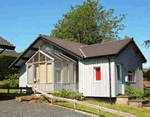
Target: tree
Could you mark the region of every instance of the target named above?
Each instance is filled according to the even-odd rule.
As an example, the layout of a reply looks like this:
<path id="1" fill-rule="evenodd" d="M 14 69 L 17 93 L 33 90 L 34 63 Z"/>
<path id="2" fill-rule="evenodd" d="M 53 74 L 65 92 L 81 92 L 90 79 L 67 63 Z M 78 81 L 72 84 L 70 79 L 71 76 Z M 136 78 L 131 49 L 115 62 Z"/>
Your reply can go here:
<path id="1" fill-rule="evenodd" d="M 55 27 L 54 31 L 53 29 L 50 36 L 59 38 L 71 41 L 73 41 L 88 44 L 92 44 L 102 42 L 100 41 L 104 41 L 115 40 L 119 38 L 118 35 L 119 31 L 124 29 L 126 25 L 120 24 L 125 18 L 126 15 L 125 14 L 121 14 L 118 16 L 114 16 L 114 9 L 107 10 L 109 11 L 104 10 L 104 6 L 100 5 L 98 0 L 97 1 L 87 0 L 81 5 L 71 6 L 71 11 L 66 14 L 63 14 L 63 15 L 62 19 L 58 20 L 58 22 L 54 25 Z"/>
<path id="2" fill-rule="evenodd" d="M 17 73 L 19 72 L 17 70 L 13 70 L 8 67 L 12 64 L 11 63 L 18 57 L 12 56 L 10 56 L 0 55 L 0 76 L 3 77 L 4 77 L 10 74 Z"/>
<path id="3" fill-rule="evenodd" d="M 150 40 L 145 40 L 144 43 L 144 44 L 148 49 L 150 46 Z"/>

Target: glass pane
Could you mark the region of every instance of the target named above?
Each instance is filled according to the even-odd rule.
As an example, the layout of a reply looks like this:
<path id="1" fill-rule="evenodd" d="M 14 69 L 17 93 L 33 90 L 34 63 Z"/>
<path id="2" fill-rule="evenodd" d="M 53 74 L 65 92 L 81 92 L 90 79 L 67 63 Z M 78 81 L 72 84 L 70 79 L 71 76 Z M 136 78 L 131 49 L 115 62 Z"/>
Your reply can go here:
<path id="1" fill-rule="evenodd" d="M 74 83 L 74 79 L 73 70 L 73 64 L 70 64 L 69 67 L 69 83 Z"/>
<path id="2" fill-rule="evenodd" d="M 56 69 L 55 74 L 55 78 L 57 83 L 60 82 L 61 82 L 61 71 L 57 71 Z"/>
<path id="3" fill-rule="evenodd" d="M 34 57 L 34 62 L 39 62 L 38 57 L 39 53 L 37 53 Z"/>
<path id="4" fill-rule="evenodd" d="M 68 83 L 68 64 L 64 64 L 63 67 L 63 75 L 64 83 Z"/>
<path id="5" fill-rule="evenodd" d="M 37 64 L 35 65 L 34 66 L 34 79 L 36 82 L 39 81 L 39 65 Z"/>
<path id="6" fill-rule="evenodd" d="M 120 79 L 120 68 L 118 64 L 117 66 L 117 75 L 119 81 Z"/>
<path id="7" fill-rule="evenodd" d="M 61 82 L 61 63 L 55 63 L 55 78 L 56 82 Z"/>
<path id="8" fill-rule="evenodd" d="M 52 82 L 52 65 L 53 64 L 49 63 L 47 65 L 47 80 L 48 84 L 50 82 Z"/>
<path id="9" fill-rule="evenodd" d="M 33 66 L 31 65 L 29 66 L 28 67 L 28 83 L 33 83 Z"/>
<path id="10" fill-rule="evenodd" d="M 61 63 L 55 63 L 55 70 L 61 70 Z"/>
<path id="11" fill-rule="evenodd" d="M 33 59 L 32 59 L 27 63 L 32 63 L 33 61 Z"/>
<path id="12" fill-rule="evenodd" d="M 45 61 L 45 54 L 44 56 L 41 52 L 40 54 L 40 61 Z"/>
<path id="13" fill-rule="evenodd" d="M 51 59 L 48 57 L 46 57 L 46 61 L 50 61 Z"/>
<path id="14" fill-rule="evenodd" d="M 45 64 L 40 64 L 40 68 L 39 66 L 40 70 L 40 83 L 45 83 L 46 82 L 45 79 Z"/>
<path id="15" fill-rule="evenodd" d="M 75 83 L 79 81 L 76 79 L 76 64 L 74 64 L 74 81 Z"/>

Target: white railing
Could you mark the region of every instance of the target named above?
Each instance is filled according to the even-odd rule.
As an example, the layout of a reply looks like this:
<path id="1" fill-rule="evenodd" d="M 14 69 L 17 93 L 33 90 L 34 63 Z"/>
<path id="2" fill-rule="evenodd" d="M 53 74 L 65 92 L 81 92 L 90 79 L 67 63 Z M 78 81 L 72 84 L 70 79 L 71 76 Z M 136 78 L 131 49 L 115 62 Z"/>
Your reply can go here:
<path id="1" fill-rule="evenodd" d="M 100 110 L 101 110 L 112 113 L 126 117 L 137 117 L 135 115 L 128 113 L 127 113 L 120 111 L 107 108 L 95 105 L 83 102 L 75 100 L 74 98 L 74 100 L 70 99 L 68 99 L 60 97 L 56 97 L 48 94 L 44 92 L 39 90 L 36 88 L 34 88 L 35 93 L 38 92 L 51 99 L 51 104 L 53 104 L 53 100 L 63 101 L 70 102 L 74 103 L 74 110 L 78 109 L 76 107 L 77 104 L 85 106 L 99 110 L 98 111 L 98 116 L 100 116 Z"/>

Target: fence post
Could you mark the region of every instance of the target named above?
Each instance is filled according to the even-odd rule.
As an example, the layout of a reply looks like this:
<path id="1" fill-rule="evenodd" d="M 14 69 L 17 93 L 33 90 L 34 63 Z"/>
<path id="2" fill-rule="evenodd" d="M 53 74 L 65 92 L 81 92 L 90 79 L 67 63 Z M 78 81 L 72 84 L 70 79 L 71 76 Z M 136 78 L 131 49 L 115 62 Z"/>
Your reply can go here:
<path id="1" fill-rule="evenodd" d="M 74 110 L 76 110 L 76 103 L 74 103 Z"/>
<path id="2" fill-rule="evenodd" d="M 8 88 L 8 95 L 9 93 L 9 86 Z"/>
<path id="3" fill-rule="evenodd" d="M 51 97 L 51 104 L 53 104 L 53 99 Z"/>
<path id="4" fill-rule="evenodd" d="M 98 109 L 98 116 L 100 116 L 100 109 Z"/>
<path id="5" fill-rule="evenodd" d="M 22 87 L 20 87 L 20 94 L 22 94 Z"/>
<path id="6" fill-rule="evenodd" d="M 34 87 L 34 94 L 36 94 L 36 89 Z"/>

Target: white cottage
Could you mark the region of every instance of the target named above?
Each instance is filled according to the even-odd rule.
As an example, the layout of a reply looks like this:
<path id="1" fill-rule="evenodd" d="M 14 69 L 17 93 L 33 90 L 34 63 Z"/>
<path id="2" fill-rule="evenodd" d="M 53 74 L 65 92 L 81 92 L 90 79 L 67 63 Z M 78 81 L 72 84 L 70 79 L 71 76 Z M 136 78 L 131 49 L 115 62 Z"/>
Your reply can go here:
<path id="1" fill-rule="evenodd" d="M 20 73 L 19 84 L 20 87 L 36 87 L 40 90 L 50 93 L 64 89 L 68 89 L 80 92 L 85 96 L 90 97 L 111 97 L 115 97 L 119 94 L 125 94 L 125 87 L 131 84 L 134 88 L 143 90 L 143 80 L 142 63 L 146 62 L 145 58 L 135 43 L 133 39 L 127 39 L 116 41 L 95 44 L 91 45 L 87 45 L 68 41 L 51 37 L 50 36 L 40 35 L 22 54 L 19 58 L 14 61 L 10 67 L 14 69 L 19 69 Z"/>

